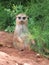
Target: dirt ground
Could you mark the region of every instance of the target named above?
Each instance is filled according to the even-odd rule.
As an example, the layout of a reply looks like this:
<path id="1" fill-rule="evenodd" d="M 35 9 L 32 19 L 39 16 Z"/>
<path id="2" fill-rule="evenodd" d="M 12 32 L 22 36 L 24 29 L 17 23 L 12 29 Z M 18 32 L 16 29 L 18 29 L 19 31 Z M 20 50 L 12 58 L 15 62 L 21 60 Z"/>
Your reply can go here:
<path id="1" fill-rule="evenodd" d="M 25 51 L 20 51 L 14 48 L 12 43 L 13 41 L 13 34 L 12 33 L 8 33 L 6 32 L 0 31 L 0 65 L 49 65 L 49 60 L 41 56 L 37 53 L 33 51 L 23 50 Z"/>

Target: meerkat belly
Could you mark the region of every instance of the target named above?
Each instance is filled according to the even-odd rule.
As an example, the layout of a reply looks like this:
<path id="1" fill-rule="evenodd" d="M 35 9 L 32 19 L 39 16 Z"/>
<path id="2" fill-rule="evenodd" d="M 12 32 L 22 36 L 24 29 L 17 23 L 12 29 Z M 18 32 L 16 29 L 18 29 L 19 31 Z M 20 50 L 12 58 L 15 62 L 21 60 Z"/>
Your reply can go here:
<path id="1" fill-rule="evenodd" d="M 30 39 L 28 37 L 28 32 L 29 32 L 27 28 L 24 26 L 22 26 L 19 31 L 21 32 L 18 32 L 20 37 L 24 42 L 24 44 L 25 46 L 29 44 L 30 43 Z"/>
<path id="2" fill-rule="evenodd" d="M 28 37 L 26 33 L 24 34 L 23 32 L 20 36 L 20 37 L 24 42 L 25 47 L 28 43 L 29 45 L 30 39 L 29 41 Z"/>

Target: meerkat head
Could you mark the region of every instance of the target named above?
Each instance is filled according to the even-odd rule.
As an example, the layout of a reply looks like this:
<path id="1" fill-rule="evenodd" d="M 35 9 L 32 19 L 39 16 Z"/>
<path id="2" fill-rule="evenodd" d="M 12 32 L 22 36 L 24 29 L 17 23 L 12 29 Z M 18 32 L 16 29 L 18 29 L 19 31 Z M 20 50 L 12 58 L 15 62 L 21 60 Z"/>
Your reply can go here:
<path id="1" fill-rule="evenodd" d="M 28 16 L 25 14 L 21 13 L 17 15 L 16 18 L 16 24 L 18 24 L 23 25 L 23 24 L 27 25 L 28 21 Z"/>

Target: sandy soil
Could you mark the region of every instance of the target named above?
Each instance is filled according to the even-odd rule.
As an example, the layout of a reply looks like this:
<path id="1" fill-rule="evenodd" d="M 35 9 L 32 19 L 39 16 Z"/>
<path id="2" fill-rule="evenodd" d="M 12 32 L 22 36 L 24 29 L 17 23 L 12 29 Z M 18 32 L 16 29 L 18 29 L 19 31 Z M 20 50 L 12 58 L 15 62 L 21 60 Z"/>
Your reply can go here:
<path id="1" fill-rule="evenodd" d="M 12 33 L 8 33 L 6 32 L 0 31 L 0 65 L 49 65 L 49 60 L 41 56 L 35 52 L 33 51 L 23 50 L 25 51 L 20 51 L 14 48 L 12 43 L 13 41 L 12 42 L 13 38 L 13 34 Z"/>

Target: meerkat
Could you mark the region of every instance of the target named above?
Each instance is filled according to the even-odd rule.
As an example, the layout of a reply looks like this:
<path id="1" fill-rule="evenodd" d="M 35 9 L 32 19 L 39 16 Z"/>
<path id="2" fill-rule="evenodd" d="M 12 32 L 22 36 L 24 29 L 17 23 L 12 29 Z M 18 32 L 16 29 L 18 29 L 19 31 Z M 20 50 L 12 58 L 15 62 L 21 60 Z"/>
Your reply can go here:
<path id="1" fill-rule="evenodd" d="M 31 43 L 29 39 L 28 40 L 28 35 L 29 31 L 27 26 L 28 22 L 28 16 L 25 14 L 21 13 L 22 14 L 18 14 L 16 17 L 16 25 L 14 33 L 13 42 L 14 47 L 20 50 L 29 49 L 30 51 L 30 47 Z"/>

